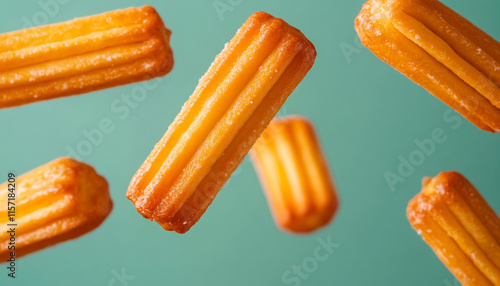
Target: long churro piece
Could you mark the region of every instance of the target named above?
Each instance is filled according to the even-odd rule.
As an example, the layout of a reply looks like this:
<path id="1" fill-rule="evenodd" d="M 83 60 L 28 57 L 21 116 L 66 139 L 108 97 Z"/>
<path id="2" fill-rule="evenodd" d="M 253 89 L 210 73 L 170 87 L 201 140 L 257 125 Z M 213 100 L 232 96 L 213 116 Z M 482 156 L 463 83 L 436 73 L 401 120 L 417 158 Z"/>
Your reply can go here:
<path id="1" fill-rule="evenodd" d="M 276 223 L 280 228 L 293 232 L 304 233 L 313 231 L 327 224 L 333 218 L 338 206 L 338 200 L 327 162 L 321 150 L 319 142 L 312 125 L 307 119 L 295 116 L 273 120 L 254 145 L 251 151 L 253 163 L 261 182 Z"/>
<path id="2" fill-rule="evenodd" d="M 91 166 L 67 157 L 62 157 L 50 162 L 1 185 L 0 186 L 0 198 L 7 198 L 10 193 L 15 193 L 15 199 L 0 205 L 0 263 L 5 261 L 14 251 L 17 258 L 67 240 L 76 238 L 97 228 L 111 212 L 113 204 L 111 200 L 106 179 L 98 174 Z M 15 244 L 9 244 L 11 235 L 8 231 L 11 227 L 15 227 Z"/>
<path id="3" fill-rule="evenodd" d="M 454 109 L 478 127 L 489 132 L 500 132 L 500 43 L 455 12 L 437 0 L 369 0 L 363 7 L 355 22 L 355 26 L 362 43 L 366 46 L 377 56 Z"/>
<path id="4" fill-rule="evenodd" d="M 229 177 L 241 162 L 251 147 L 290 94 L 304 77 L 313 64 L 316 54 L 315 48 L 300 31 L 290 26 L 284 21 L 263 12 L 257 12 L 249 18 L 217 57 L 165 134 L 132 179 L 126 195 L 145 218 L 157 221 L 164 229 L 184 233 L 194 225 L 205 211 Z"/>
<path id="5" fill-rule="evenodd" d="M 78 94 L 149 79 L 167 74 L 173 66 L 173 56 L 169 43 L 170 31 L 164 27 L 163 21 L 153 7 L 145 6 L 140 8 L 131 8 L 109 12 L 98 15 L 80 18 L 66 22 L 7 33 L 0 35 L 0 108 L 16 106 L 37 101 Z"/>
<path id="6" fill-rule="evenodd" d="M 500 219 L 472 184 L 460 173 L 450 171 L 441 173 L 433 178 L 425 178 L 422 192 L 410 201 L 407 211 L 408 218 L 414 228 L 431 247 L 441 260 L 463 285 L 500 285 Z"/>

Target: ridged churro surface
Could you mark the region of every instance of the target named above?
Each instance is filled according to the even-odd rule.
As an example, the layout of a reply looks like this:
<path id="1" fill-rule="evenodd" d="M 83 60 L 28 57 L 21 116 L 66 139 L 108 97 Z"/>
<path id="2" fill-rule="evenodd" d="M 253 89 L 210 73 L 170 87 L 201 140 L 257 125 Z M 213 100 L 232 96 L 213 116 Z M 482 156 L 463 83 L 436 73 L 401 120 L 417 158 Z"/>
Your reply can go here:
<path id="1" fill-rule="evenodd" d="M 113 204 L 111 200 L 106 179 L 98 174 L 91 166 L 67 157 L 62 157 L 48 163 L 17 177 L 15 181 L 15 221 L 8 221 L 7 203 L 0 205 L 0 261 L 4 263 L 12 250 L 7 249 L 10 237 L 8 223 L 16 223 L 15 248 L 16 258 L 70 239 L 76 238 L 91 231 L 100 225 L 111 212 Z M 8 183 L 0 184 L 0 195 L 3 199 L 8 197 Z"/>
<path id="2" fill-rule="evenodd" d="M 292 116 L 284 118 L 273 119 L 251 150 L 252 161 L 259 177 L 275 220 L 279 227 L 292 232 L 305 233 L 313 231 L 327 224 L 332 218 L 337 210 L 338 200 L 327 162 L 322 152 L 319 142 L 312 125 L 307 119 L 297 116 Z"/>
<path id="3" fill-rule="evenodd" d="M 450 171 L 441 173 L 433 178 L 425 178 L 422 192 L 410 201 L 407 211 L 408 218 L 412 225 L 434 251 L 441 260 L 463 285 L 500 285 L 500 220 L 498 216 L 472 184 L 460 173 Z"/>
<path id="4" fill-rule="evenodd" d="M 437 0 L 369 0 L 363 7 L 355 22 L 355 26 L 362 43 L 381 59 L 427 90 L 461 114 L 478 127 L 489 132 L 500 132 L 500 43 L 467 20 Z"/>
<path id="5" fill-rule="evenodd" d="M 130 8 L 77 19 L 61 23 L 0 34 L 0 108 L 16 106 L 37 101 L 78 94 L 149 79 L 167 74 L 173 66 L 173 55 L 169 45 L 170 31 L 166 29 L 161 18 L 153 7 L 146 6 L 139 8 Z"/>
<path id="6" fill-rule="evenodd" d="M 127 194 L 139 212 L 146 218 L 157 221 L 164 229 L 184 233 L 200 218 L 229 177 L 243 159 L 260 134 L 290 94 L 304 77 L 313 64 L 316 54 L 315 48 L 300 31 L 290 26 L 284 21 L 263 12 L 257 12 L 248 19 L 216 58 L 161 140 L 156 145 L 151 153 L 132 179 Z"/>

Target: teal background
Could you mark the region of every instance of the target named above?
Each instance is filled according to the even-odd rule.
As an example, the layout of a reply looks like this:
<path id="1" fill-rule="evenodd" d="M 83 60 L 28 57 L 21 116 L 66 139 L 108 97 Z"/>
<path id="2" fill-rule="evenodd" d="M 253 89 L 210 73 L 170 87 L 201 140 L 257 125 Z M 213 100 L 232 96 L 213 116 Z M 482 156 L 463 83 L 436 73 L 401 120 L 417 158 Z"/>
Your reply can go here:
<path id="1" fill-rule="evenodd" d="M 381 61 L 359 43 L 352 23 L 365 1 L 221 0 L 232 8 L 219 17 L 213 1 L 171 1 L 157 0 L 95 1 L 61 0 L 56 14 L 48 15 L 39 5 L 53 0 L 29 1 L 0 1 L 0 33 L 22 29 L 26 19 L 40 23 L 54 23 L 116 9 L 149 4 L 156 8 L 173 34 L 171 40 L 175 58 L 175 68 L 123 119 L 110 106 L 124 94 L 129 94 L 139 83 L 71 97 L 0 110 L 0 181 L 6 181 L 8 170 L 21 174 L 67 153 L 67 148 L 74 148 L 84 139 L 83 131 L 98 128 L 100 120 L 107 118 L 113 122 L 114 129 L 82 159 L 107 178 L 115 205 L 110 217 L 96 230 L 82 237 L 19 259 L 16 280 L 8 278 L 4 263 L 0 268 L 0 285 L 131 285 L 298 285 L 281 280 L 285 271 L 310 259 L 319 243 L 317 239 L 330 239 L 339 245 L 331 255 L 317 266 L 300 285 L 457 285 L 453 277 L 411 227 L 404 214 L 408 201 L 420 191 L 422 178 L 446 170 L 459 170 L 473 182 L 496 211 L 500 213 L 500 136 L 481 131 L 460 116 L 448 123 L 443 117 L 451 109 Z M 181 108 L 212 61 L 249 15 L 260 10 L 268 12 L 299 28 L 315 44 L 318 54 L 315 65 L 281 110 L 279 115 L 300 114 L 308 117 L 314 122 L 333 173 L 341 201 L 340 210 L 331 225 L 309 236 L 294 236 L 277 229 L 271 217 L 259 183 L 247 157 L 198 223 L 185 235 L 164 231 L 160 226 L 141 217 L 125 195 L 129 181 Z M 386 171 L 397 173 L 400 155 L 406 158 L 417 148 L 414 141 L 429 138 L 435 128 L 441 128 L 447 139 L 408 177 L 392 191 L 383 176 Z M 495 0 L 457 1 L 444 2 L 495 38 L 500 40 L 500 2 Z M 123 270 L 132 277 L 122 283 L 115 276 Z"/>

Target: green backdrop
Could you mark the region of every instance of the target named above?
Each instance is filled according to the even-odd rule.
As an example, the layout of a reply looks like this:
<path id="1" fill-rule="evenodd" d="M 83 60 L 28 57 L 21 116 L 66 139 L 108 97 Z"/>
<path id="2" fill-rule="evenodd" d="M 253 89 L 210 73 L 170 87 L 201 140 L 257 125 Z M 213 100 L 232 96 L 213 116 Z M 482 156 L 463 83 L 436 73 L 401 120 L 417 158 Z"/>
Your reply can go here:
<path id="1" fill-rule="evenodd" d="M 459 170 L 474 183 L 496 211 L 500 212 L 499 172 L 500 162 L 500 137 L 480 130 L 452 112 L 446 105 L 375 57 L 368 49 L 361 47 L 353 26 L 354 20 L 364 1 L 233 0 L 179 1 L 152 0 L 100 1 L 59 0 L 21 1 L 1 1 L 0 32 L 14 31 L 30 25 L 59 22 L 116 9 L 148 4 L 157 8 L 167 27 L 173 31 L 171 42 L 175 58 L 174 70 L 158 82 L 158 86 L 125 114 L 111 108 L 141 83 L 60 99 L 0 110 L 0 175 L 5 182 L 8 170 L 21 174 L 58 157 L 66 155 L 85 139 L 84 132 L 97 128 L 102 120 L 110 120 L 115 129 L 80 157 L 108 179 L 115 206 L 109 218 L 96 230 L 80 238 L 19 259 L 16 279 L 8 278 L 4 263 L 0 268 L 0 285 L 29 285 L 46 286 L 69 285 L 427 285 L 460 285 L 410 226 L 405 214 L 407 202 L 420 191 L 422 176 L 434 176 L 442 170 Z M 341 201 L 340 210 L 331 225 L 309 236 L 296 236 L 281 232 L 274 224 L 257 178 L 247 157 L 199 222 L 185 235 L 165 231 L 155 223 L 142 218 L 125 195 L 129 181 L 181 108 L 212 61 L 249 15 L 260 9 L 285 20 L 302 31 L 315 44 L 318 54 L 315 65 L 281 110 L 279 115 L 300 114 L 308 117 L 314 122 L 335 178 Z M 500 2 L 495 0 L 459 1 L 445 0 L 447 4 L 495 38 L 500 40 Z M 418 148 L 415 141 L 427 139 L 439 128 L 445 137 L 404 180 L 391 188 L 384 177 L 385 172 L 397 173 L 401 158 L 407 158 Z M 332 242 L 329 253 L 322 249 L 320 261 L 314 257 L 315 251 L 328 241 Z M 299 265 L 303 274 L 296 275 L 292 272 Z"/>

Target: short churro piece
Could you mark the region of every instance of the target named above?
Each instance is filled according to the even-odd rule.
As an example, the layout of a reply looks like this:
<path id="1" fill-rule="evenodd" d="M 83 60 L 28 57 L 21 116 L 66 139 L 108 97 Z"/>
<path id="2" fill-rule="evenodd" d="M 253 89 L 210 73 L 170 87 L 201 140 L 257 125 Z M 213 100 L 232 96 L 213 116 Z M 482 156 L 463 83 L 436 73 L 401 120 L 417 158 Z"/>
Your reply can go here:
<path id="1" fill-rule="evenodd" d="M 327 224 L 333 218 L 338 206 L 338 201 L 333 182 L 331 178 L 327 162 L 322 152 L 318 139 L 310 122 L 303 118 L 295 116 L 273 120 L 254 145 L 251 152 L 254 166 L 258 174 L 277 225 L 286 230 L 301 233 L 313 231 Z"/>
<path id="2" fill-rule="evenodd" d="M 10 107 L 60 97 L 78 94 L 149 79 L 167 74 L 173 66 L 173 56 L 169 43 L 170 31 L 165 28 L 162 20 L 154 8 L 147 6 L 139 8 L 130 8 L 77 19 L 66 22 L 7 33 L 0 35 L 0 108 Z"/>
<path id="3" fill-rule="evenodd" d="M 217 57 L 205 75 L 201 78 L 197 87 L 165 134 L 132 179 L 127 194 L 139 212 L 146 218 L 157 221 L 164 229 L 184 233 L 194 225 L 205 211 L 229 177 L 241 162 L 251 147 L 290 94 L 304 77 L 313 64 L 316 54 L 315 48 L 300 31 L 290 26 L 284 21 L 263 12 L 257 12 L 246 21 L 234 37 Z"/>
<path id="4" fill-rule="evenodd" d="M 478 127 L 489 132 L 500 132 L 500 43 L 455 12 L 437 0 L 369 0 L 363 7 L 355 22 L 355 26 L 362 43 L 376 55 L 454 109 Z"/>
<path id="5" fill-rule="evenodd" d="M 459 173 L 450 171 L 441 173 L 434 178 L 425 178 L 422 192 L 410 201 L 407 211 L 408 218 L 415 229 L 431 247 L 441 260 L 463 285 L 500 285 L 500 219 L 472 184 Z"/>
<path id="6" fill-rule="evenodd" d="M 8 216 L 8 206 L 6 202 L 0 206 L 0 262 L 5 262 L 11 252 L 15 251 L 15 258 L 34 252 L 67 240 L 76 238 L 97 228 L 111 212 L 113 204 L 111 200 L 106 179 L 100 175 L 90 166 L 67 157 L 63 157 L 50 162 L 31 171 L 15 178 L 15 185 L 10 185 L 8 181 L 0 186 L 0 195 L 3 199 L 8 197 L 9 189 L 14 189 L 15 197 L 14 205 L 9 205 L 11 211 L 15 211 L 15 216 Z M 15 249 L 9 248 L 10 233 L 8 223 L 16 223 L 15 244 Z M 8 221 L 9 217 L 13 217 L 14 221 Z"/>

